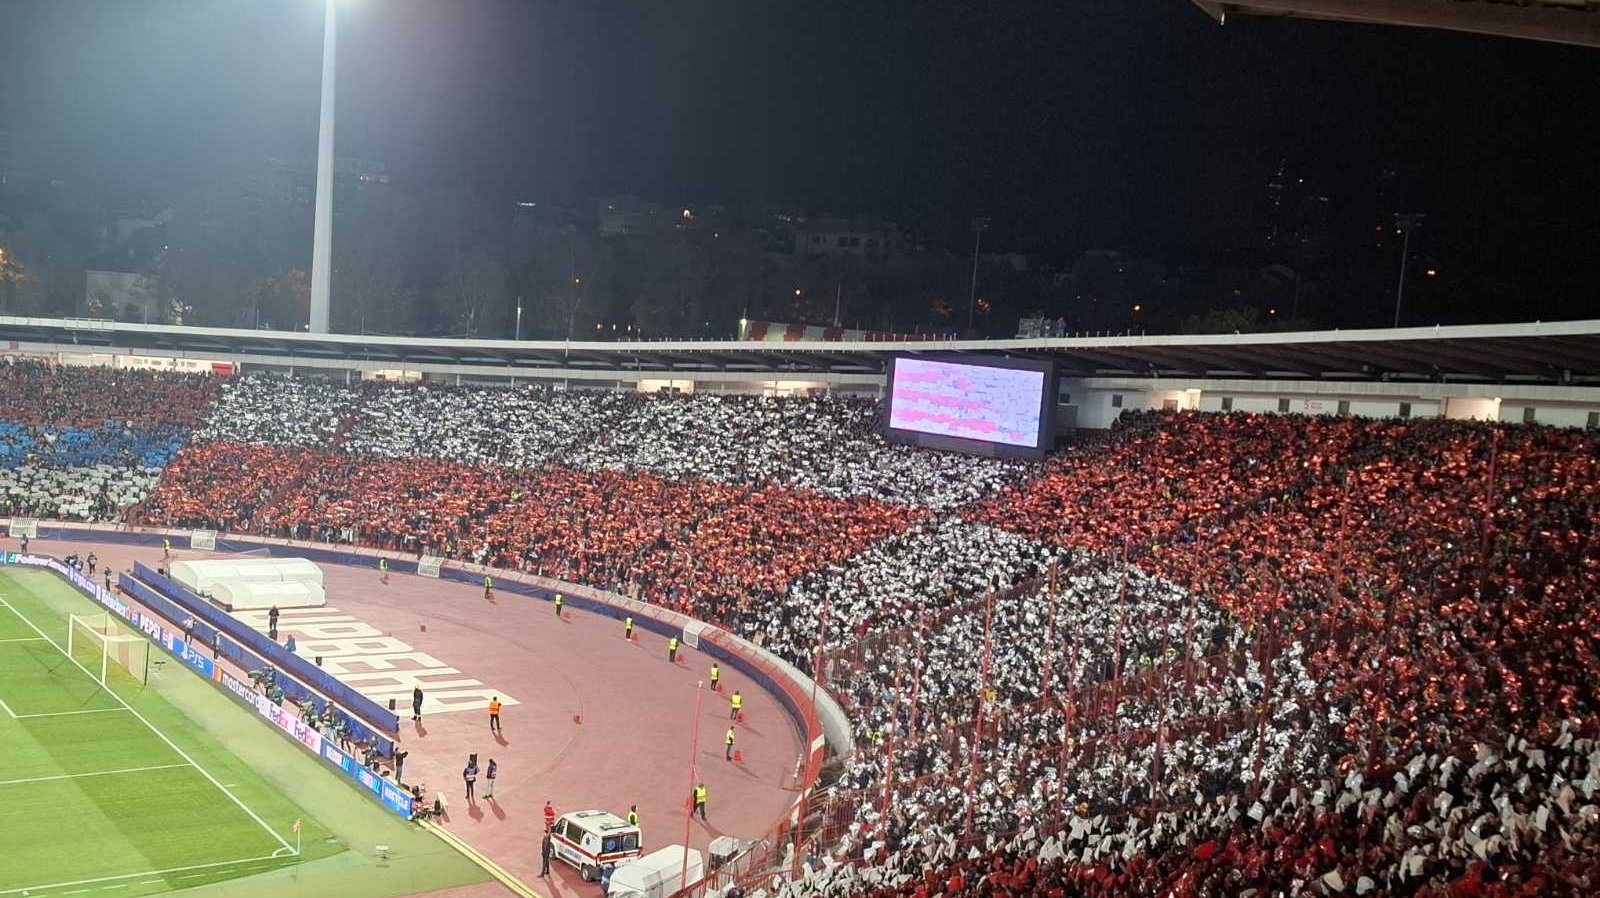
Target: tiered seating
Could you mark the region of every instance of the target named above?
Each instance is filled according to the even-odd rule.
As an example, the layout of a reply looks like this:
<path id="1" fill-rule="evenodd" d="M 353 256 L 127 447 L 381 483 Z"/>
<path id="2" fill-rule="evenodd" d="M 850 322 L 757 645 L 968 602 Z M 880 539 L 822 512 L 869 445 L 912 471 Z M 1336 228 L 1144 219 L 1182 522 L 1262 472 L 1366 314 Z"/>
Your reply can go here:
<path id="1" fill-rule="evenodd" d="M 1070 447 L 1040 466 L 979 460 L 890 446 L 874 435 L 876 405 L 858 400 L 646 396 L 519 389 L 356 386 L 268 377 L 232 381 L 208 416 L 184 413 L 210 386 L 152 380 L 133 417 L 101 416 L 93 374 L 5 371 L 43 398 L 14 404 L 0 433 L 0 456 L 36 460 L 0 478 L 0 500 L 39 514 L 111 515 L 130 493 L 83 481 L 52 481 L 39 459 L 70 459 L 67 473 L 159 462 L 174 428 L 197 427 L 143 508 L 149 522 L 372 544 L 527 570 L 630 593 L 723 623 L 809 670 L 824 628 L 823 679 L 853 717 L 860 749 L 801 831 L 812 874 L 781 889 L 794 896 L 1075 895 L 1600 895 L 1600 715 L 1593 683 L 1600 656 L 1600 438 L 1591 433 L 1447 422 L 1167 413 L 1128 414 L 1107 440 Z M 764 866 L 742 886 L 771 890 Z"/>

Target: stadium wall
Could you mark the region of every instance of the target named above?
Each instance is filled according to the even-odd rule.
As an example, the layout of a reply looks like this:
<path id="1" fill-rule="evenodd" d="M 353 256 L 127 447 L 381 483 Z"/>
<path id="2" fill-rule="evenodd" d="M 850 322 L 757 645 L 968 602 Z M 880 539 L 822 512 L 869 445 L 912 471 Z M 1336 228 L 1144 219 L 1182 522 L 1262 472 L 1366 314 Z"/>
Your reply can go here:
<path id="1" fill-rule="evenodd" d="M 1060 396 L 1075 413 L 1078 428 L 1107 429 L 1124 410 L 1159 410 L 1169 404 L 1178 409 L 1319 415 L 1346 414 L 1359 417 L 1429 417 L 1474 418 L 1522 424 L 1530 408 L 1537 423 L 1566 427 L 1592 427 L 1591 414 L 1600 418 L 1600 389 L 1587 387 L 1395 382 L 1349 382 L 1134 378 L 1062 378 Z"/>

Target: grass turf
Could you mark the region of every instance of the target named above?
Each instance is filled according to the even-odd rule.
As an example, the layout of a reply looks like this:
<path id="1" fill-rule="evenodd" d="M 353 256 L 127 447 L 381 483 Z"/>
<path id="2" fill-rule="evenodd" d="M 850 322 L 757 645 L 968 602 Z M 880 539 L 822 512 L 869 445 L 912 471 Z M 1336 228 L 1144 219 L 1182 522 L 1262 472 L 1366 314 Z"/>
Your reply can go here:
<path id="1" fill-rule="evenodd" d="M 5 833 L 0 896 L 82 894 L 137 896 L 212 885 L 233 894 L 307 889 L 323 877 L 341 895 L 384 896 L 481 881 L 483 873 L 418 830 L 391 815 L 182 665 L 168 664 L 143 685 L 114 662 L 102 688 L 93 643 L 66 656 L 67 614 L 95 614 L 96 606 L 49 572 L 0 570 L 0 768 L 0 833 Z M 350 849 L 351 844 L 393 844 L 403 860 L 374 860 Z M 295 856 L 294 820 L 302 820 L 301 853 Z M 325 806 L 329 824 L 317 819 L 304 808 Z"/>

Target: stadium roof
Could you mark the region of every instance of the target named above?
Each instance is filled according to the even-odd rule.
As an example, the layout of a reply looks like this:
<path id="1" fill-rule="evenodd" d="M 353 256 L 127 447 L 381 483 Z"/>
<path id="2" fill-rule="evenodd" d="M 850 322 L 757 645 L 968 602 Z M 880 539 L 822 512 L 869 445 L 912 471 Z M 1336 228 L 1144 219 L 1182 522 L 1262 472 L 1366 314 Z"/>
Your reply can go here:
<path id="1" fill-rule="evenodd" d="M 602 374 L 611 371 L 660 371 L 691 379 L 698 373 L 748 373 L 760 379 L 799 379 L 811 374 L 883 374 L 888 359 L 897 355 L 933 356 L 972 353 L 1055 360 L 1065 376 L 1223 377 L 1269 379 L 1393 380 L 1600 385 L 1600 320 L 1499 325 L 1219 335 L 1102 336 L 934 342 L 835 342 L 667 341 L 626 342 L 500 341 L 306 333 L 133 324 L 94 320 L 0 317 L 0 340 L 86 350 L 122 349 L 198 357 L 249 356 L 293 365 L 325 360 L 353 360 L 401 368 L 424 365 L 492 366 Z"/>
<path id="2" fill-rule="evenodd" d="M 1194 0 L 1195 4 L 1222 23 L 1231 15 L 1258 15 L 1415 26 L 1530 39 L 1600 48 L 1600 0 L 1236 0 Z"/>

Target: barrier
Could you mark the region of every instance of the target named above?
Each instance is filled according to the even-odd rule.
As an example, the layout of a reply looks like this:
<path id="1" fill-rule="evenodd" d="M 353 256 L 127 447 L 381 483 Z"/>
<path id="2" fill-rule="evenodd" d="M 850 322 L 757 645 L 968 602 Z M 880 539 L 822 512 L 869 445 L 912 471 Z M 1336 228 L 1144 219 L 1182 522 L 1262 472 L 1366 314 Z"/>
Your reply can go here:
<path id="1" fill-rule="evenodd" d="M 186 612 L 202 620 L 252 650 L 255 654 L 331 699 L 377 729 L 392 734 L 398 731 L 397 715 L 318 668 L 310 661 L 287 650 L 263 634 L 256 632 L 240 621 L 141 562 L 134 564 L 134 577 L 183 607 Z"/>
<path id="2" fill-rule="evenodd" d="M 50 557 L 0 553 L 0 563 L 47 569 L 60 576 L 80 592 L 119 617 L 202 677 L 219 685 L 230 695 L 256 710 L 258 714 L 377 798 L 386 808 L 408 820 L 411 816 L 411 796 L 398 786 L 361 764 L 311 727 L 220 667 L 195 648 L 181 633 L 167 628 L 164 621 L 129 605 L 112 592 L 95 583 L 81 573 Z"/>
<path id="3" fill-rule="evenodd" d="M 304 722 L 226 671 L 220 671 L 218 681 L 229 694 L 252 709 L 286 735 L 335 768 L 375 797 L 389 810 L 407 819 L 411 817 L 412 802 L 410 794 L 353 758 Z"/>
<path id="4" fill-rule="evenodd" d="M 287 671 L 280 671 L 278 684 L 288 698 L 297 703 L 310 702 L 321 715 L 331 704 L 344 720 L 355 740 L 371 742 L 384 757 L 391 757 L 395 748 L 393 739 L 360 719 L 357 715 L 296 679 Z M 119 588 L 175 626 L 192 617 L 179 605 L 169 600 L 141 581 L 124 573 L 119 575 Z M 266 667 L 268 662 L 244 646 L 224 638 L 220 644 L 220 654 L 244 670 L 254 670 Z M 218 635 L 219 630 L 196 618 L 194 640 L 200 646 L 210 645 Z"/>

